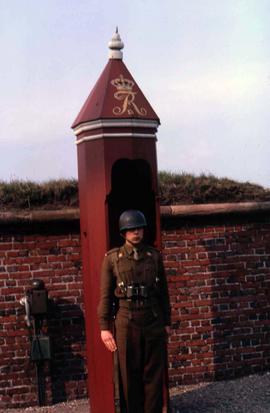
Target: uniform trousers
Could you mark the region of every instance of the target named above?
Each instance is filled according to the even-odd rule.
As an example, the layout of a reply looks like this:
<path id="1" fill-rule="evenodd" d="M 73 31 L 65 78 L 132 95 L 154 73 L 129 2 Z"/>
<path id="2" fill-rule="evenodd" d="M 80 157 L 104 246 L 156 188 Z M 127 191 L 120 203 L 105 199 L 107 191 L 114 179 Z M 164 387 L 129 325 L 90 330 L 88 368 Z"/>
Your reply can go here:
<path id="1" fill-rule="evenodd" d="M 117 315 L 115 323 L 116 331 L 116 337 L 122 386 L 125 402 L 125 407 L 123 410 L 129 413 L 162 413 L 164 371 L 166 364 L 166 335 L 162 316 L 160 310 L 154 311 L 150 308 L 146 309 L 130 309 L 120 306 Z"/>

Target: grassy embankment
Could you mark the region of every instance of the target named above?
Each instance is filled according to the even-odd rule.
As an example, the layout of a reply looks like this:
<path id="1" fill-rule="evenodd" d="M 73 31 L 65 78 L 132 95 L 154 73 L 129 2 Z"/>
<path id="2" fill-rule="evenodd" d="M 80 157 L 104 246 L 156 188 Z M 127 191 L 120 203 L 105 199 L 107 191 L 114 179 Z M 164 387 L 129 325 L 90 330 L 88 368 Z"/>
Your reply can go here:
<path id="1" fill-rule="evenodd" d="M 183 173 L 175 173 L 164 171 L 159 171 L 159 187 L 161 199 L 161 205 L 210 203 L 231 202 L 258 201 L 270 201 L 270 189 L 266 189 L 261 186 L 247 182 L 243 183 L 234 181 L 227 178 L 217 178 L 212 175 L 205 175 L 195 176 L 191 174 Z M 78 206 L 78 184 L 76 179 L 61 179 L 40 183 L 16 180 L 9 182 L 0 182 L 0 210 L 21 209 L 57 209 Z"/>

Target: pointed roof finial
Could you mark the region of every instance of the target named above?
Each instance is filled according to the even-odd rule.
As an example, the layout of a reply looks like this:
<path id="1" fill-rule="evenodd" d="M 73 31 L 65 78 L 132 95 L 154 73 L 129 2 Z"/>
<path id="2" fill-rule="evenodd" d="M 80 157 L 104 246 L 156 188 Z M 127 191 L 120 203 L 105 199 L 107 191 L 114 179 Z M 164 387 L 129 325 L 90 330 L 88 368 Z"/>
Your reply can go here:
<path id="1" fill-rule="evenodd" d="M 108 45 L 110 50 L 109 53 L 109 58 L 112 59 L 121 59 L 122 61 L 123 55 L 123 54 L 121 50 L 122 49 L 124 48 L 124 44 L 122 41 L 120 36 L 118 32 L 118 26 L 116 26 L 116 30 L 112 37 L 112 38 Z"/>

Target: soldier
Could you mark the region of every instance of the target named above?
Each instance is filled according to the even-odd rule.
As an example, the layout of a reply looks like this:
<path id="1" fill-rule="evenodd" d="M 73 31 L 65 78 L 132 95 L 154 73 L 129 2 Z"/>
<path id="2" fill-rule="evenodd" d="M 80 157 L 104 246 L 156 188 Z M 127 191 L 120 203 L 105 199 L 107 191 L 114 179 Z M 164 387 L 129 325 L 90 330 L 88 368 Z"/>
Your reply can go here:
<path id="1" fill-rule="evenodd" d="M 101 274 L 101 292 L 98 312 L 101 331 L 101 338 L 107 349 L 113 352 L 118 350 L 119 363 L 121 380 L 125 403 L 124 411 L 131 413 L 162 413 L 164 379 L 166 371 L 166 339 L 169 332 L 170 318 L 170 309 L 167 285 L 162 259 L 159 251 L 143 243 L 144 229 L 147 224 L 144 214 L 137 210 L 129 210 L 122 213 L 119 220 L 120 233 L 125 240 L 123 247 L 112 249 L 105 254 Z M 115 323 L 116 334 L 114 339 L 112 332 L 112 325 L 114 314 L 113 307 L 117 307 Z"/>

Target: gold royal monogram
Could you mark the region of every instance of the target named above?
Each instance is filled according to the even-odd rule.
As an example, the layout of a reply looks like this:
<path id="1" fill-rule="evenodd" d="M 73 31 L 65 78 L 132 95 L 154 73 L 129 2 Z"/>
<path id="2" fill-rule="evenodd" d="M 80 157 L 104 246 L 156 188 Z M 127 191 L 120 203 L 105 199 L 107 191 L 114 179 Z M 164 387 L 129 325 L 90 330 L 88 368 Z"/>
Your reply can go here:
<path id="1" fill-rule="evenodd" d="M 135 102 L 135 98 L 137 93 L 132 90 L 134 85 L 133 81 L 125 78 L 121 73 L 119 77 L 111 81 L 111 84 L 116 87 L 117 91 L 114 93 L 114 97 L 119 101 L 123 101 L 122 106 L 115 106 L 113 109 L 113 113 L 116 115 L 123 115 L 126 111 L 128 115 L 132 115 L 136 113 L 144 117 L 147 113 L 146 109 L 143 107 L 139 109 Z"/>

